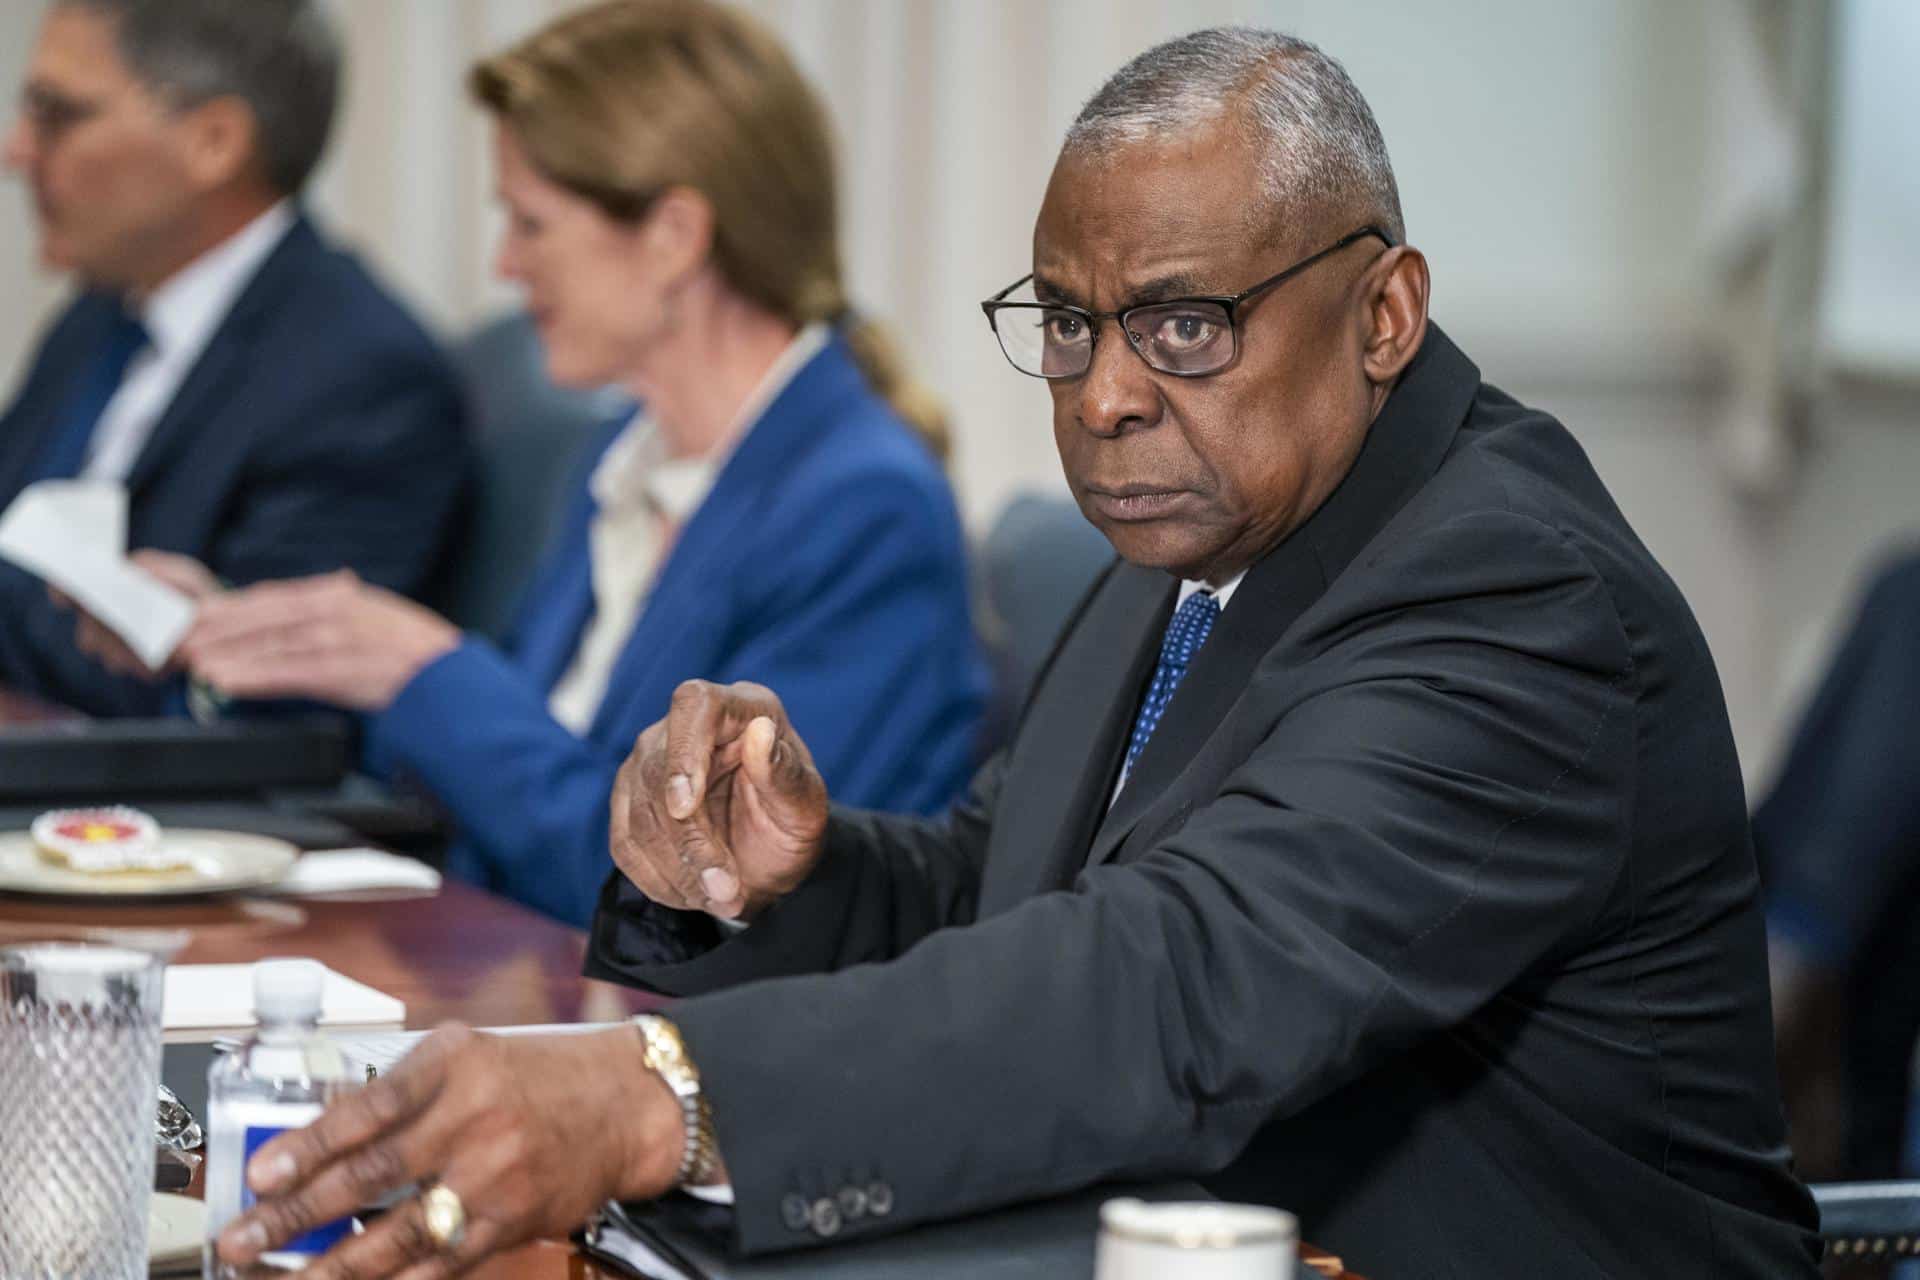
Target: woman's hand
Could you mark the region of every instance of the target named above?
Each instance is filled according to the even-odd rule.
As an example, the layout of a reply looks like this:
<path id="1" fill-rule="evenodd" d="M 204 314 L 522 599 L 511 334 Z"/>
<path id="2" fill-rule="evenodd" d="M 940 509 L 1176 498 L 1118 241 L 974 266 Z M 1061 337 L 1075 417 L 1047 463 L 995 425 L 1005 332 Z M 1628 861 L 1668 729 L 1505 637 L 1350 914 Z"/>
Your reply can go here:
<path id="1" fill-rule="evenodd" d="M 493 1037 L 462 1027 L 441 1028 L 385 1076 L 336 1101 L 311 1127 L 275 1139 L 254 1156 L 245 1172 L 260 1202 L 224 1228 L 217 1241 L 220 1258 L 243 1268 L 277 1245 L 375 1203 L 396 1189 L 437 1180 L 459 1197 L 466 1226 L 459 1244 L 446 1248 L 431 1235 L 418 1197 L 371 1221 L 365 1233 L 342 1241 L 303 1273 L 312 1280 L 362 1280 L 403 1274 L 412 1280 L 461 1275 L 492 1253 L 541 1237 L 563 1237 L 587 1221 L 607 1199 L 650 1199 L 670 1190 L 682 1159 L 685 1137 L 681 1106 L 664 1082 L 644 1066 L 641 1032 L 629 1025 L 593 1035 Z"/>
<path id="2" fill-rule="evenodd" d="M 360 711 L 382 712 L 423 668 L 461 643 L 461 631 L 428 609 L 387 590 L 364 583 L 348 570 L 315 577 L 264 583 L 206 600 L 179 651 L 190 671 L 228 696 L 239 698 L 306 698 Z"/>

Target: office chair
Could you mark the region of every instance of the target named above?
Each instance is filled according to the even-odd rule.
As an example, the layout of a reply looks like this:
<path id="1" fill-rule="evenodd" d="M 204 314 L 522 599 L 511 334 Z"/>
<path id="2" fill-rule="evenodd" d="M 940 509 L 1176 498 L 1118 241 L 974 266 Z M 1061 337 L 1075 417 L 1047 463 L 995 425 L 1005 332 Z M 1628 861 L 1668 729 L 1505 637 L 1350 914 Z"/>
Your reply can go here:
<path id="1" fill-rule="evenodd" d="M 1814 1184 L 1811 1190 L 1820 1214 L 1820 1233 L 1830 1259 L 1884 1261 L 1920 1258 L 1920 1180 Z"/>

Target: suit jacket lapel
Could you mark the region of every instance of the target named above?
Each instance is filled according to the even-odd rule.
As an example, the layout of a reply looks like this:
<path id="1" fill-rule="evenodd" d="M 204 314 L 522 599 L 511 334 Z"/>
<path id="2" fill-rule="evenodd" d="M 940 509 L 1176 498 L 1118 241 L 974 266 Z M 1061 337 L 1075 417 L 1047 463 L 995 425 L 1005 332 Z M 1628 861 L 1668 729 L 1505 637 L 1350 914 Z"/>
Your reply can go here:
<path id="1" fill-rule="evenodd" d="M 126 483 L 130 494 L 137 494 L 170 460 L 191 444 L 198 430 L 217 420 L 231 406 L 245 368 L 245 356 L 260 328 L 263 314 L 272 309 L 287 288 L 285 273 L 300 257 L 323 251 L 316 233 L 304 217 L 298 218 L 237 298 L 155 426 L 129 472 Z M 244 429 L 244 414 L 236 414 L 221 423 L 221 429 Z"/>
<path id="2" fill-rule="evenodd" d="M 1037 682 L 1013 744 L 1006 769 L 1019 798 L 995 812 L 980 906 L 983 916 L 1068 883 L 1084 859 L 1089 840 L 1105 812 L 1138 704 L 1157 660 L 1161 638 L 1171 614 L 1176 584 L 1163 572 L 1117 563 L 1092 593 Z"/>
<path id="3" fill-rule="evenodd" d="M 1179 802 L 1177 780 L 1241 697 L 1257 665 L 1361 550 L 1436 471 L 1479 389 L 1479 370 L 1433 325 L 1425 341 L 1371 428 L 1348 475 L 1309 519 L 1250 569 L 1187 672 L 1121 794 L 1093 837 L 1087 861 L 1094 865 L 1112 858 L 1130 833 L 1157 805 Z"/>
<path id="4" fill-rule="evenodd" d="M 1291 538 L 1250 569 L 1193 661 L 1118 797 L 1094 836 L 1088 861 L 1096 863 L 1106 860 L 1190 761 L 1239 698 L 1259 662 L 1325 586 L 1317 561 L 1303 544 Z"/>
<path id="5" fill-rule="evenodd" d="M 578 650 L 593 610 L 591 567 L 583 530 L 579 537 L 569 535 L 569 549 L 577 551 L 558 566 L 556 577 L 543 589 L 534 614 L 520 639 L 519 662 L 539 688 L 551 693 Z"/>
<path id="6" fill-rule="evenodd" d="M 793 378 L 738 443 L 707 496 L 675 538 L 616 666 L 596 723 L 627 723 L 624 705 L 635 697 L 657 698 L 661 673 L 702 674 L 686 669 L 688 633 L 713 628 L 712 594 L 725 589 L 735 563 L 747 554 L 741 530 L 760 507 L 759 496 L 766 486 L 777 483 L 799 456 L 819 438 L 821 419 L 864 391 L 865 381 L 838 335 Z"/>

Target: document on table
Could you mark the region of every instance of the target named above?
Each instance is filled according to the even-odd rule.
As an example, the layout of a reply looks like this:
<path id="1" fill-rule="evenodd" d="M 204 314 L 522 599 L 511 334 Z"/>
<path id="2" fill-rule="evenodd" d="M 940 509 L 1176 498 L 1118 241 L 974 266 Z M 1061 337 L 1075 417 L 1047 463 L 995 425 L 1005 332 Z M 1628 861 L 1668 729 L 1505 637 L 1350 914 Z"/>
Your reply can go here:
<path id="1" fill-rule="evenodd" d="M 163 1030 L 168 1040 L 208 1040 L 217 1032 L 249 1029 L 256 1023 L 253 1006 L 252 965 L 246 964 L 170 965 L 164 975 Z M 321 1025 L 326 1028 L 362 1028 L 397 1027 L 405 1022 L 406 1008 L 404 1002 L 328 968 L 323 982 Z"/>
<path id="2" fill-rule="evenodd" d="M 388 1071 L 431 1033 L 423 1031 L 395 1031 L 332 1037 L 357 1076 L 363 1074 L 370 1078 Z M 486 1034 L 503 1036 L 584 1034 L 619 1029 L 623 1022 L 508 1026 L 476 1029 Z"/>
<path id="3" fill-rule="evenodd" d="M 195 606 L 187 596 L 127 560 L 127 492 L 119 484 L 49 479 L 26 487 L 0 517 L 0 556 L 59 589 L 113 631 L 148 667 L 159 669 L 172 654 L 194 619 Z"/>

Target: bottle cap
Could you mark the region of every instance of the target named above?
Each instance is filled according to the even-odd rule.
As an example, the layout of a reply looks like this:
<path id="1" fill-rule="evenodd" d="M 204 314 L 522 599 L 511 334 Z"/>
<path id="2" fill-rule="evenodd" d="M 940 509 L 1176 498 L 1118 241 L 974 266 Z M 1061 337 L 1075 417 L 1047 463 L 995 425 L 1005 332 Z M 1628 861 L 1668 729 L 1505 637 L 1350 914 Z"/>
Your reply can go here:
<path id="1" fill-rule="evenodd" d="M 257 1019 L 262 1023 L 317 1022 L 321 1013 L 325 968 L 313 959 L 277 958 L 258 961 L 253 967 L 254 1008 Z"/>

